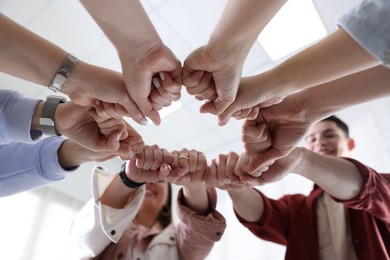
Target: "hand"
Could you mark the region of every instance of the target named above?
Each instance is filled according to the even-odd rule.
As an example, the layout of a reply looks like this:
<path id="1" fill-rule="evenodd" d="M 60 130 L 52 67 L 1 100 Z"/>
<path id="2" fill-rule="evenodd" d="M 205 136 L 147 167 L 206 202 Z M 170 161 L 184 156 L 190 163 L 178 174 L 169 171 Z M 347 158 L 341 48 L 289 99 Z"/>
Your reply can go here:
<path id="1" fill-rule="evenodd" d="M 153 83 L 155 87 L 152 90 L 150 94 L 150 99 L 152 103 L 153 108 L 158 111 L 164 107 L 167 107 L 171 105 L 172 101 L 176 101 L 180 99 L 181 93 L 180 94 L 181 89 L 181 85 L 175 84 L 169 75 L 163 72 L 159 72 L 159 77 L 153 77 Z"/>
<path id="2" fill-rule="evenodd" d="M 260 172 L 256 176 L 252 175 L 244 175 L 239 178 L 244 183 L 249 186 L 258 186 L 276 182 L 282 179 L 294 171 L 299 163 L 301 156 L 301 150 L 298 148 L 294 148 L 289 155 L 283 158 L 277 160 L 272 164 L 259 171 Z"/>
<path id="3" fill-rule="evenodd" d="M 122 160 L 127 160 L 141 153 L 143 149 L 144 145 L 143 139 L 138 132 L 125 121 L 122 117 L 114 119 L 109 116 L 111 116 L 107 111 L 106 106 L 102 103 L 95 106 L 95 109 L 89 110 L 89 113 L 96 122 L 100 130 L 100 133 L 105 137 L 109 137 L 114 129 L 112 127 L 116 128 L 118 124 L 125 125 L 125 128 L 120 137 L 118 135 L 119 141 L 119 147 L 117 150 L 117 155 L 121 156 Z"/>
<path id="4" fill-rule="evenodd" d="M 236 113 L 242 110 L 249 110 L 255 107 L 261 108 L 270 106 L 279 103 L 286 97 L 289 92 L 279 89 L 275 82 L 271 80 L 269 71 L 264 73 L 256 76 L 243 78 L 240 83 L 239 88 L 236 99 L 234 101 L 218 118 L 219 120 L 219 125 L 225 125 L 229 121 L 230 117 L 234 116 L 243 118 L 243 116 Z"/>
<path id="5" fill-rule="evenodd" d="M 252 141 L 257 138 L 259 142 L 245 143 L 245 148 L 247 152 L 252 158 L 247 167 L 248 172 L 253 172 L 260 167 L 266 167 L 272 164 L 277 159 L 287 156 L 303 137 L 312 123 L 306 112 L 304 101 L 300 99 L 300 94 L 295 94 L 286 98 L 282 103 L 274 105 L 270 107 L 260 109 L 259 114 L 256 120 L 251 122 L 246 122 L 247 130 L 253 129 L 258 126 L 259 126 L 257 134 L 262 133 L 256 137 L 256 131 L 253 132 L 244 130 L 248 136 L 252 136 Z M 244 143 L 250 139 L 244 139 Z M 250 127 L 252 123 L 256 124 Z"/>
<path id="6" fill-rule="evenodd" d="M 62 168 L 66 169 L 70 169 L 78 166 L 84 163 L 94 161 L 100 162 L 108 160 L 113 158 L 117 156 L 116 152 L 106 152 L 108 151 L 95 152 L 83 147 L 76 143 L 72 140 L 65 140 L 62 144 L 58 150 L 58 161 Z"/>
<path id="7" fill-rule="evenodd" d="M 156 182 L 161 181 L 166 179 L 171 170 L 168 165 L 172 162 L 172 156 L 167 150 L 159 148 L 156 144 L 151 146 L 144 146 L 142 153 L 138 154 L 136 160 L 132 159 L 127 165 L 126 172 L 127 177 L 131 180 L 138 183 L 147 182 Z"/>
<path id="8" fill-rule="evenodd" d="M 238 190 L 242 189 L 247 186 L 239 181 L 241 180 L 236 176 L 234 171 L 239 158 L 238 154 L 234 153 L 235 152 L 231 152 L 226 155 L 222 154 L 218 155 L 218 159 L 213 159 L 209 167 L 207 175 L 203 178 L 208 185 L 216 187 L 227 190 Z"/>
<path id="9" fill-rule="evenodd" d="M 183 149 L 179 151 L 174 151 L 171 153 L 173 159 L 171 164 L 172 170 L 171 174 L 169 176 L 168 181 L 180 185 L 186 186 L 190 186 L 194 187 L 203 184 L 203 178 L 207 171 L 207 161 L 205 155 L 201 152 L 194 150 Z M 189 158 L 180 158 L 185 155 Z"/>
<path id="10" fill-rule="evenodd" d="M 180 61 L 176 57 L 165 45 L 160 42 L 154 46 L 147 48 L 142 45 L 135 49 L 128 50 L 126 53 L 120 51 L 120 57 L 122 65 L 124 78 L 128 92 L 144 116 L 149 117 L 156 125 L 160 124 L 161 120 L 157 111 L 159 107 L 155 108 L 156 104 L 164 106 L 172 101 L 177 100 L 179 96 L 177 94 L 181 88 L 181 79 L 182 69 Z M 157 88 L 156 84 L 162 84 L 167 93 L 157 91 L 165 100 L 162 105 L 156 98 L 153 85 Z M 175 90 L 171 93 L 169 90 Z M 167 85 L 171 82 L 171 86 Z"/>
<path id="11" fill-rule="evenodd" d="M 124 116 L 124 115 L 129 116 L 136 122 L 140 124 L 147 124 L 147 120 L 146 120 L 137 106 L 131 98 L 127 91 L 125 83 L 121 74 L 117 72 L 110 70 L 85 63 L 80 61 L 77 64 L 62 88 L 61 91 L 69 96 L 72 101 L 77 104 L 83 106 L 95 106 L 95 103 L 101 101 L 111 105 L 106 107 L 105 107 L 111 116 L 116 118 Z"/>
<path id="12" fill-rule="evenodd" d="M 73 140 L 84 147 L 94 151 L 117 151 L 120 146 L 119 141 L 122 139 L 127 138 L 128 135 L 126 126 L 123 120 L 119 119 L 106 119 L 97 123 L 92 116 L 88 113 L 91 107 L 85 107 L 77 105 L 72 102 L 68 102 L 58 105 L 55 114 L 55 123 L 57 131 Z"/>
<path id="13" fill-rule="evenodd" d="M 183 67 L 183 83 L 186 87 L 189 94 L 194 95 L 199 100 L 206 100 L 207 102 L 200 108 L 201 112 L 219 115 L 233 102 L 236 96 L 241 76 L 244 58 L 242 61 L 237 62 L 237 57 L 230 57 L 218 54 L 207 45 L 197 49 L 188 56 L 185 61 Z"/>

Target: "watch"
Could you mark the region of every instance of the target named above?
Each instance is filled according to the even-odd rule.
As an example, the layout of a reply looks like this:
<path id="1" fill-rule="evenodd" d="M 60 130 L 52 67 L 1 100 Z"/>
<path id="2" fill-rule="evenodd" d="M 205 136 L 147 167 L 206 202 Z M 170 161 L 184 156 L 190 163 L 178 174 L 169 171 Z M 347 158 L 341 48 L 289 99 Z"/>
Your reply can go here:
<path id="1" fill-rule="evenodd" d="M 58 104 L 67 102 L 65 98 L 60 96 L 48 96 L 44 104 L 42 109 L 42 113 L 39 121 L 43 134 L 48 135 L 54 135 L 61 136 L 61 134 L 56 131 L 54 117 L 55 119 L 55 111 L 58 105 Z"/>
<path id="2" fill-rule="evenodd" d="M 121 169 L 119 175 L 124 185 L 130 188 L 134 189 L 139 187 L 145 184 L 145 182 L 140 182 L 142 183 L 135 182 L 129 179 L 126 174 L 125 169 L 126 171 L 126 162 L 121 165 Z"/>
<path id="3" fill-rule="evenodd" d="M 56 75 L 49 86 L 47 87 L 51 90 L 55 92 L 58 92 L 61 88 L 79 59 L 75 56 L 71 54 L 69 54 L 66 61 L 64 63 L 59 69 Z"/>

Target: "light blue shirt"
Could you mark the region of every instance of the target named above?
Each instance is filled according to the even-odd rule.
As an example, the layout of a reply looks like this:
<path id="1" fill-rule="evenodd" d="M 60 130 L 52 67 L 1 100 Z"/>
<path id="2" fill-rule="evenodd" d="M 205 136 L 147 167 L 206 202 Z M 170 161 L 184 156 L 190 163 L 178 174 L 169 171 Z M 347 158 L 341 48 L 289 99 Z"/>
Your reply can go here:
<path id="1" fill-rule="evenodd" d="M 341 27 L 356 41 L 368 52 L 383 63 L 385 66 L 390 67 L 390 0 L 363 0 L 356 5 L 351 9 L 345 13 L 338 19 L 337 23 Z"/>
<path id="2" fill-rule="evenodd" d="M 25 191 L 56 181 L 63 179 L 70 171 L 64 170 L 60 165 L 58 161 L 57 151 L 61 145 L 65 140 L 59 137 L 50 137 L 42 139 L 37 142 L 33 141 L 30 134 L 32 116 L 36 106 L 40 100 L 30 99 L 19 93 L 11 90 L 0 89 L 0 196 L 6 196 Z"/>

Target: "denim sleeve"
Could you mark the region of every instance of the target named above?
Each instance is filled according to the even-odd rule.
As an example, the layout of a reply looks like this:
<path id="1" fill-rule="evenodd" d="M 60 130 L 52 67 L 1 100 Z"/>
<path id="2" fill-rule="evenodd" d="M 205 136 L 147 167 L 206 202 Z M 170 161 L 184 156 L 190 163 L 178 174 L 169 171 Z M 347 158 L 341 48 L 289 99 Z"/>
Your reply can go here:
<path id="1" fill-rule="evenodd" d="M 58 137 L 47 137 L 35 143 L 30 144 L 26 143 L 16 142 L 4 145 L 0 145 L 0 163 L 1 167 L 0 174 L 0 197 L 12 195 L 21 192 L 29 190 L 57 181 L 61 180 L 70 172 L 76 169 L 76 167 L 70 171 L 64 170 L 60 165 L 58 161 L 57 151 L 61 145 L 65 140 Z"/>
<path id="2" fill-rule="evenodd" d="M 368 52 L 383 63 L 385 66 L 390 67 L 390 4 L 390 0 L 363 0 L 356 5 L 351 9 L 345 13 L 338 19 L 337 24 L 341 27 L 356 41 Z"/>
<path id="3" fill-rule="evenodd" d="M 27 98 L 22 94 L 15 91 L 10 90 L 0 89 L 0 145 L 9 143 L 14 142 L 33 142 L 33 140 L 30 133 L 32 116 L 37 105 L 40 100 Z"/>

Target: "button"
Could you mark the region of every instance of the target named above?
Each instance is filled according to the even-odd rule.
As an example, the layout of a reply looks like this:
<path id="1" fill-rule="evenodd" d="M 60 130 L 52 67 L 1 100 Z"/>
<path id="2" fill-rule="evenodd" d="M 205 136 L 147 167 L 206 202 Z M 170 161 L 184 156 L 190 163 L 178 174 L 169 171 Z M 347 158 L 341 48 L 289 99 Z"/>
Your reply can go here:
<path id="1" fill-rule="evenodd" d="M 218 237 L 221 236 L 221 232 L 217 231 L 219 232 L 216 232 L 216 234 Z"/>
<path id="2" fill-rule="evenodd" d="M 115 230 L 111 230 L 110 234 L 113 235 L 117 234 L 116 233 L 116 231 Z"/>
<path id="3" fill-rule="evenodd" d="M 172 241 L 175 241 L 175 238 L 172 236 L 171 235 L 169 239 Z"/>
<path id="4" fill-rule="evenodd" d="M 123 259 L 124 255 L 123 253 L 119 253 L 117 257 L 118 260 L 119 260 Z"/>

